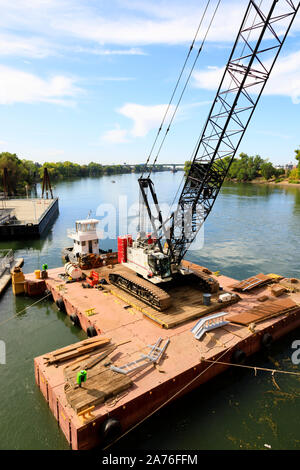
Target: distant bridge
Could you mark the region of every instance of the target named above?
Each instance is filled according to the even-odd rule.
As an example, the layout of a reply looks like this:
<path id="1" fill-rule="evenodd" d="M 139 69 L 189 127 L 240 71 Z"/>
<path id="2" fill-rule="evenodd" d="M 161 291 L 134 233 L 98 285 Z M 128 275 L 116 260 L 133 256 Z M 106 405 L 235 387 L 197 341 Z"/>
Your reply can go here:
<path id="1" fill-rule="evenodd" d="M 155 171 L 155 169 L 158 169 L 163 167 L 165 169 L 169 169 L 174 172 L 179 171 L 177 170 L 183 171 L 184 169 L 185 163 L 160 163 L 156 165 L 155 164 L 153 171 Z M 139 163 L 137 164 L 129 164 L 125 163 L 123 164 L 133 169 L 137 166 L 143 167 L 144 171 L 145 171 L 148 169 L 152 169 L 152 165 L 151 164 L 147 166 L 144 164 Z"/>

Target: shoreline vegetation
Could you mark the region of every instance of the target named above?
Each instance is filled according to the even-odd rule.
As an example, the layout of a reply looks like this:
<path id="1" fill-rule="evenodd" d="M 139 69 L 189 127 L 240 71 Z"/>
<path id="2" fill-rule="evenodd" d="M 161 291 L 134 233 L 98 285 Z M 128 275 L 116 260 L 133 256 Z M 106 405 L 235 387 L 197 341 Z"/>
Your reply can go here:
<path id="1" fill-rule="evenodd" d="M 62 162 L 46 162 L 43 164 L 24 159 L 20 159 L 16 154 L 12 154 L 8 152 L 2 152 L 0 155 L 0 192 L 4 192 L 4 179 L 2 176 L 6 167 L 8 179 L 6 182 L 8 194 L 13 195 L 17 194 L 22 195 L 35 187 L 43 179 L 44 168 L 47 168 L 51 183 L 72 179 L 88 177 L 97 177 L 105 175 L 113 175 L 131 173 L 142 173 L 146 168 L 144 164 L 132 165 L 127 163 L 112 165 L 103 165 L 99 163 L 92 162 L 82 165 L 68 161 Z M 252 156 L 242 153 L 238 157 L 234 159 L 230 167 L 226 180 L 231 182 L 265 184 L 276 184 L 300 187 L 300 149 L 294 151 L 298 165 L 293 168 L 275 168 L 272 163 L 258 155 Z M 164 171 L 169 171 L 170 169 L 158 164 L 154 167 L 153 171 L 157 172 Z M 185 162 L 184 171 L 187 176 L 191 162 Z M 225 157 L 222 161 L 226 164 L 230 162 L 231 157 Z M 214 165 L 217 170 L 218 161 Z"/>
<path id="2" fill-rule="evenodd" d="M 20 159 L 16 154 L 12 154 L 8 152 L 2 152 L 0 155 L 0 192 L 4 192 L 4 181 L 3 174 L 6 167 L 8 175 L 8 192 L 12 195 L 24 195 L 28 189 L 32 189 L 36 183 L 40 183 L 43 178 L 44 168 L 47 168 L 51 183 L 72 179 L 88 177 L 99 177 L 105 175 L 112 175 L 134 173 L 140 173 L 146 169 L 146 166 L 142 164 L 137 165 L 127 164 L 103 165 L 99 163 L 92 162 L 82 165 L 68 161 L 62 162 L 46 162 L 43 164 L 24 159 Z M 168 171 L 170 169 L 158 164 L 152 171 L 156 172 L 161 171 Z"/>
<path id="3" fill-rule="evenodd" d="M 291 185 L 300 187 L 300 149 L 295 151 L 297 162 L 293 168 L 277 168 L 270 162 L 266 159 L 261 158 L 259 155 L 252 156 L 242 153 L 238 157 L 234 159 L 229 169 L 226 179 L 226 181 L 241 183 L 272 184 Z M 191 162 L 186 162 L 184 168 L 185 174 L 187 175 L 191 166 Z M 224 157 L 221 162 L 225 162 L 225 167 L 230 161 L 232 157 Z M 213 164 L 217 171 L 218 160 Z"/>

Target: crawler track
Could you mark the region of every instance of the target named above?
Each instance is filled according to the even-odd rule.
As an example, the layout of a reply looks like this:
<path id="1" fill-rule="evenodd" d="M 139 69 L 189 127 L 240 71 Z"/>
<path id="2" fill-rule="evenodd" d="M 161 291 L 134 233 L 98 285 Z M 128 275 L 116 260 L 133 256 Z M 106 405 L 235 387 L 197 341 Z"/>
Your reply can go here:
<path id="1" fill-rule="evenodd" d="M 209 275 L 205 273 L 198 270 L 193 272 L 197 277 L 199 279 L 199 283 L 205 292 L 213 293 L 217 293 L 219 290 L 219 285 L 218 281 L 213 278 Z"/>
<path id="2" fill-rule="evenodd" d="M 110 283 L 114 285 L 136 297 L 149 305 L 154 308 L 161 311 L 166 310 L 171 304 L 171 298 L 168 293 L 163 290 L 155 285 L 141 278 L 134 274 L 126 273 L 127 274 L 114 272 L 114 273 L 109 274 L 109 279 Z"/>

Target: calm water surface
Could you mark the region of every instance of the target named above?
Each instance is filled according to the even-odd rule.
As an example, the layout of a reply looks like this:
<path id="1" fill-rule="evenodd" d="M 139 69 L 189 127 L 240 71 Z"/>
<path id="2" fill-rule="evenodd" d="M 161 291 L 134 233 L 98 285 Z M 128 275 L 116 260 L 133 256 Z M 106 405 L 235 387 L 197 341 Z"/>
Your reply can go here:
<path id="1" fill-rule="evenodd" d="M 159 412 L 119 442 L 114 449 L 263 449 L 266 443 L 274 449 L 298 449 L 300 445 L 299 419 L 300 413 L 300 378 L 284 375 L 275 377 L 280 389 L 274 387 L 270 374 L 260 372 L 255 378 L 254 372 L 235 370 L 226 373 Z M 205 242 L 202 250 L 190 252 L 186 258 L 239 280 L 261 272 L 299 277 L 300 229 L 300 188 L 282 188 L 264 185 L 225 184 L 205 225 Z M 34 381 L 33 358 L 86 337 L 85 333 L 73 326 L 67 317 L 59 312 L 54 304 L 46 300 L 25 311 L 25 307 L 32 304 L 32 300 L 13 296 L 10 287 L 0 299 L 0 322 L 20 312 L 14 319 L 0 325 L 0 339 L 5 341 L 7 350 L 7 365 L 0 365 L 1 378 L 0 395 L 0 449 L 69 449 L 65 439 Z M 116 207 L 116 231 L 122 223 L 125 203 L 130 207 L 138 200 L 136 174 L 97 178 L 56 184 L 55 193 L 59 197 L 60 213 L 45 239 L 33 241 L 0 242 L 0 248 L 14 247 L 17 255 L 25 258 L 24 272 L 31 272 L 47 263 L 50 268 L 61 265 L 60 249 L 68 244 L 66 229 L 72 227 L 76 218 L 85 218 L 92 210 L 92 216 L 100 217 L 99 204 Z M 249 359 L 249 364 L 300 372 L 300 367 L 291 364 L 292 341 L 300 338 L 300 330 L 296 330 L 272 347 L 268 353 L 259 354 Z M 175 173 L 158 173 L 153 176 L 160 202 L 171 203 L 182 178 L 182 172 Z M 116 248 L 116 240 L 105 240 L 102 246 Z"/>

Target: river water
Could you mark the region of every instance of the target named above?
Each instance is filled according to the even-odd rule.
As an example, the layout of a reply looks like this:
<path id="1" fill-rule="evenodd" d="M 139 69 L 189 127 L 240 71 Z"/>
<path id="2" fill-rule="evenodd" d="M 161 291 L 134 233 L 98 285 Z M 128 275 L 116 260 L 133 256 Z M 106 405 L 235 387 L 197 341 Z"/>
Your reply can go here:
<path id="1" fill-rule="evenodd" d="M 266 444 L 275 449 L 296 449 L 300 447 L 299 417 L 300 413 L 300 377 L 285 375 L 275 376 L 279 389 L 275 386 L 270 373 L 260 372 L 256 375 L 248 370 L 233 369 L 157 413 L 118 443 L 114 449 L 264 449 Z M 205 225 L 203 249 L 190 251 L 186 258 L 233 278 L 242 279 L 258 273 L 278 273 L 288 277 L 299 277 L 300 229 L 300 188 L 245 184 L 225 184 Z M 0 449 L 69 449 L 68 445 L 34 380 L 33 357 L 86 338 L 85 333 L 73 326 L 67 317 L 59 312 L 54 304 L 46 300 L 26 310 L 33 300 L 14 296 L 10 287 L 0 299 L 0 339 L 6 343 L 6 365 L 0 365 L 1 378 L 0 393 Z M 130 213 L 129 224 L 133 224 L 138 198 L 137 174 L 126 174 L 57 183 L 55 193 L 59 198 L 60 214 L 44 239 L 0 243 L 0 248 L 14 248 L 16 256 L 25 258 L 24 272 L 31 272 L 47 263 L 50 269 L 61 265 L 60 249 L 69 245 L 66 230 L 73 227 L 76 219 L 85 218 L 91 211 L 91 217 L 104 218 L 109 212 L 113 217 L 104 229 L 112 234 L 124 229 L 124 217 L 126 205 Z M 252 365 L 300 372 L 300 366 L 291 362 L 293 340 L 300 339 L 300 329 L 273 345 L 269 352 L 258 354 L 247 361 Z M 184 173 L 155 173 L 153 177 L 160 202 L 171 204 Z M 103 247 L 116 249 L 116 240 L 107 239 L 102 242 Z M 15 315 L 9 322 L 2 322 Z"/>

